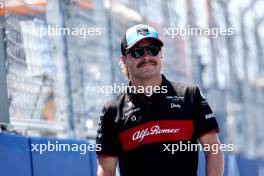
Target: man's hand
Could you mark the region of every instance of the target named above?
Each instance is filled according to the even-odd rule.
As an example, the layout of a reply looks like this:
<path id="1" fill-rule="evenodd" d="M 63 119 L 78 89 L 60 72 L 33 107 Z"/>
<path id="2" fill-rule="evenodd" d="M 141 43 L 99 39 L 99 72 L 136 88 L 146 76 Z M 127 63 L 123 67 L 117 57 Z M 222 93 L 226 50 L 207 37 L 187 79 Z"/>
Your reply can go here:
<path id="1" fill-rule="evenodd" d="M 98 157 L 98 165 L 97 176 L 114 176 L 116 175 L 115 170 L 116 172 L 117 157 Z"/>
<path id="2" fill-rule="evenodd" d="M 209 133 L 204 135 L 199 138 L 200 143 L 204 146 L 205 144 L 208 145 L 212 146 L 213 144 L 216 145 L 217 143 L 218 147 L 218 151 L 213 150 L 215 151 L 209 150 L 211 151 L 205 151 L 206 167 L 206 176 L 221 176 L 223 175 L 224 167 L 224 156 L 222 150 L 221 152 L 220 146 L 221 144 L 219 139 L 217 133 Z M 212 148 L 211 146 L 210 148 Z"/>

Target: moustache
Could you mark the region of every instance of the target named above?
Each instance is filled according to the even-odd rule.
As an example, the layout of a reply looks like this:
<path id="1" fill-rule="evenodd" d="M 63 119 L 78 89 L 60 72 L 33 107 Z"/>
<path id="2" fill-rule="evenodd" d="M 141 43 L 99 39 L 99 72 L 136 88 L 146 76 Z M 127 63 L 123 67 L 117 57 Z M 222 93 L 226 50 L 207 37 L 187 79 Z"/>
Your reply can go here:
<path id="1" fill-rule="evenodd" d="M 137 65 L 137 68 L 141 67 L 142 65 L 147 64 L 157 65 L 157 62 L 154 60 L 147 61 L 147 63 L 145 60 L 141 62 Z"/>

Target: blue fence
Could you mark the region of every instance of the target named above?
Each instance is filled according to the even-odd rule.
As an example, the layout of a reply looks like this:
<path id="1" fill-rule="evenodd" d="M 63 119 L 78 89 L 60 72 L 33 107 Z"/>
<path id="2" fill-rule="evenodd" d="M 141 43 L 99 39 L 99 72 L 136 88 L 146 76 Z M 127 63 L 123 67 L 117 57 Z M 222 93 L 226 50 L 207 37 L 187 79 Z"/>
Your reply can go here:
<path id="1" fill-rule="evenodd" d="M 96 176 L 96 157 L 95 152 L 88 151 L 85 155 L 75 151 L 63 152 L 47 152 L 40 154 L 40 152 L 32 151 L 35 144 L 47 144 L 49 140 L 53 144 L 59 143 L 62 144 L 75 144 L 80 146 L 82 144 L 86 144 L 88 145 L 87 141 L 68 140 L 45 138 L 38 138 L 18 136 L 17 135 L 3 134 L 0 133 L 0 176 L 56 176 L 60 175 L 67 176 Z"/>
<path id="2" fill-rule="evenodd" d="M 87 153 L 81 155 L 79 151 L 59 152 L 48 152 L 42 153 L 35 151 L 31 151 L 36 144 L 47 144 L 49 142 L 53 144 L 59 143 L 62 144 L 74 144 L 78 145 L 87 144 L 91 144 L 92 142 L 76 140 L 66 140 L 50 138 L 43 138 L 27 137 L 16 135 L 0 133 L 0 176 L 55 176 L 59 175 L 68 176 L 96 176 L 96 157 L 95 152 L 88 151 Z M 250 159 L 241 155 L 229 155 L 225 154 L 225 176 L 246 176 L 250 175 L 259 176 L 264 176 L 264 159 Z M 205 175 L 204 156 L 201 152 L 198 160 L 200 160 L 199 164 L 198 175 L 203 176 Z"/>

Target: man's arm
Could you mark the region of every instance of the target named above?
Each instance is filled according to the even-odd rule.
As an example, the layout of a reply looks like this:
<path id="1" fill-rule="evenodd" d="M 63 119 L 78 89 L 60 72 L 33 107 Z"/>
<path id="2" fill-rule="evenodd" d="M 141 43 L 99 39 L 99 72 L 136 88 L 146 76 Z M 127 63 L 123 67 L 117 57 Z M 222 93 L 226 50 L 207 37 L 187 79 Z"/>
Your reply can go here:
<path id="1" fill-rule="evenodd" d="M 98 157 L 98 165 L 97 176 L 114 176 L 116 175 L 115 170 L 116 172 L 117 158 L 115 157 Z"/>
<path id="2" fill-rule="evenodd" d="M 209 151 L 205 151 L 206 167 L 206 176 L 221 176 L 223 175 L 224 167 L 224 157 L 223 153 L 220 148 L 220 146 L 221 144 L 217 134 L 215 133 L 209 133 L 204 135 L 199 138 L 200 143 L 204 146 L 206 143 L 206 145 L 210 145 L 211 150 Z M 217 150 L 218 148 L 218 151 L 214 150 L 216 149 L 212 150 L 212 146 L 213 144 L 218 145 Z"/>

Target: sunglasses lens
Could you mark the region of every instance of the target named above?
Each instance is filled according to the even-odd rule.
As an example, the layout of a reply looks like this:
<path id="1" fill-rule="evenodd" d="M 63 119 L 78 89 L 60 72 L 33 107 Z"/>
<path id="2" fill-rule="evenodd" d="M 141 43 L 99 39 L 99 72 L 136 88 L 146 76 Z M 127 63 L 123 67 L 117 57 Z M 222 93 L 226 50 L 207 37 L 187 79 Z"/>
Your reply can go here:
<path id="1" fill-rule="evenodd" d="M 137 59 L 138 58 L 142 57 L 144 55 L 145 49 L 146 48 L 148 54 L 150 54 L 152 56 L 157 56 L 160 50 L 160 47 L 156 45 L 150 45 L 146 47 L 137 47 L 130 50 L 129 52 L 132 56 L 133 57 Z"/>
<path id="2" fill-rule="evenodd" d="M 151 45 L 147 47 L 147 50 L 149 54 L 153 56 L 157 56 L 160 50 L 160 47 L 155 45 Z"/>
<path id="3" fill-rule="evenodd" d="M 139 48 L 135 48 L 130 51 L 130 52 L 132 56 L 132 57 L 137 58 L 139 58 L 144 55 L 144 48 L 138 47 Z"/>

